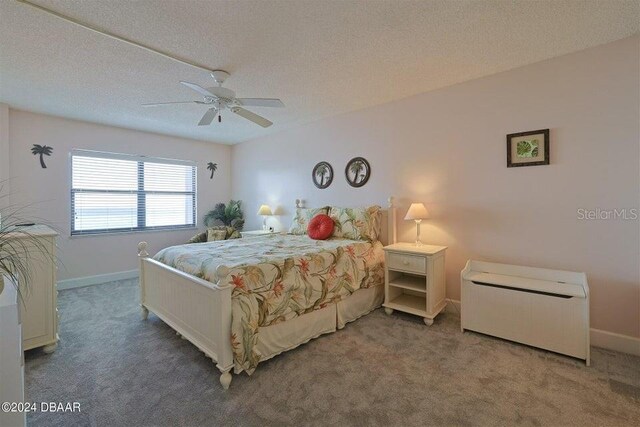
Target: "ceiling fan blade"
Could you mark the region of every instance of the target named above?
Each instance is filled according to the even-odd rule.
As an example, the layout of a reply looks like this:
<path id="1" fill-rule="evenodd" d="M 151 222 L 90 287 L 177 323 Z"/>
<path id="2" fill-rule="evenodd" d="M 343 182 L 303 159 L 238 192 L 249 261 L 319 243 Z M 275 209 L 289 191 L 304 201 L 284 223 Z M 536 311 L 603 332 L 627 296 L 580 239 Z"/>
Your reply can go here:
<path id="1" fill-rule="evenodd" d="M 210 97 L 217 98 L 217 96 L 206 89 L 196 84 L 183 81 L 180 81 L 180 83 L 189 88 L 207 97 Z"/>
<path id="2" fill-rule="evenodd" d="M 237 98 L 237 100 L 240 104 L 244 106 L 267 107 L 271 107 L 284 108 L 285 106 L 283 102 L 279 99 L 263 98 Z"/>
<path id="3" fill-rule="evenodd" d="M 177 102 L 172 102 L 152 103 L 142 104 L 142 107 L 153 107 L 169 105 L 182 104 L 189 104 L 193 103 L 200 104 L 205 104 L 204 102 L 200 101 L 181 101 Z"/>
<path id="4" fill-rule="evenodd" d="M 240 107 L 233 107 L 231 110 L 232 112 L 265 128 L 271 126 L 273 123 L 265 118 L 258 115 L 252 112 L 247 110 Z"/>
<path id="5" fill-rule="evenodd" d="M 216 116 L 218 112 L 216 108 L 210 108 L 203 116 L 199 123 L 198 122 L 198 126 L 205 126 L 210 125 Z"/>

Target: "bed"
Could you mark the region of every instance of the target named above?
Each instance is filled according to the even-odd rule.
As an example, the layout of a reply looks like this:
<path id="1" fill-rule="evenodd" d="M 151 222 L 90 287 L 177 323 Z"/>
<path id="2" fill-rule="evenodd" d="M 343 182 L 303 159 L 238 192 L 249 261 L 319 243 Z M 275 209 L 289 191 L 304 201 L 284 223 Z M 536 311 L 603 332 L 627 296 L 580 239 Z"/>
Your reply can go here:
<path id="1" fill-rule="evenodd" d="M 214 361 L 221 372 L 220 381 L 224 389 L 228 389 L 232 379 L 231 371 L 252 373 L 259 363 L 326 333 L 331 333 L 380 306 L 384 293 L 383 245 L 396 242 L 395 211 L 391 197 L 388 208 L 382 211 L 379 237 L 375 242 L 337 238 L 317 242 L 305 236 L 275 234 L 247 239 L 183 245 L 163 249 L 153 257 L 148 256 L 146 241 L 139 244 L 141 306 L 144 320 L 152 312 Z M 301 202 L 296 200 L 296 208 L 301 208 Z"/>

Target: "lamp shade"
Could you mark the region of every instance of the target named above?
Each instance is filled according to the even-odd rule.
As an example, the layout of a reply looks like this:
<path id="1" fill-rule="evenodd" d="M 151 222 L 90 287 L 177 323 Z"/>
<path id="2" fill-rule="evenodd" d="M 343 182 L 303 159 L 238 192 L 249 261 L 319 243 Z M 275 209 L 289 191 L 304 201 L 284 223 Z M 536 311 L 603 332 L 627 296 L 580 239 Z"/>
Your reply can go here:
<path id="1" fill-rule="evenodd" d="M 267 216 L 272 215 L 272 212 L 269 206 L 264 204 L 260 206 L 258 213 L 258 215 Z"/>
<path id="2" fill-rule="evenodd" d="M 404 219 L 407 220 L 412 220 L 425 219 L 429 218 L 429 214 L 426 208 L 423 203 L 412 203 Z"/>

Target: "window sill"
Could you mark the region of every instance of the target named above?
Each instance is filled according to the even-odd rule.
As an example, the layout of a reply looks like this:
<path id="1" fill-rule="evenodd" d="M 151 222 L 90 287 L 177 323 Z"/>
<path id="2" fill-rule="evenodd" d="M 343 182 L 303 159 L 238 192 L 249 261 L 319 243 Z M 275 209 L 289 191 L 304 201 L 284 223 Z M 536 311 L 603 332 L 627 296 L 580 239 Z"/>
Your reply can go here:
<path id="1" fill-rule="evenodd" d="M 121 231 L 99 232 L 90 232 L 78 234 L 70 234 L 70 239 L 94 237 L 109 236 L 118 236 L 132 234 L 137 234 L 158 233 L 163 232 L 192 231 L 198 229 L 197 224 L 193 226 L 182 227 L 174 228 L 163 228 L 143 230 L 125 230 Z"/>

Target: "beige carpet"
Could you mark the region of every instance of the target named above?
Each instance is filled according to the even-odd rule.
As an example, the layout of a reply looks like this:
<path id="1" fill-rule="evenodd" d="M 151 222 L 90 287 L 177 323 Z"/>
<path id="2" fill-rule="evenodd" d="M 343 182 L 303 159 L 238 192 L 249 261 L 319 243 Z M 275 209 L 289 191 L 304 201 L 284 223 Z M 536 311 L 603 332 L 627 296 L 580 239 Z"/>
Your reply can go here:
<path id="1" fill-rule="evenodd" d="M 59 292 L 62 340 L 56 353 L 47 356 L 37 349 L 26 353 L 27 399 L 36 402 L 81 402 L 81 413 L 33 413 L 27 418 L 31 426 L 105 426 L 296 425 L 413 426 L 436 425 L 578 425 L 583 426 L 640 425 L 640 358 L 593 348 L 591 368 L 577 360 L 469 332 L 460 334 L 458 317 L 452 313 L 439 317 L 430 329 L 418 317 L 396 314 L 388 318 L 381 309 L 347 326 L 344 330 L 322 337 L 260 365 L 253 376 L 235 375 L 229 392 L 223 392 L 213 363 L 154 316 L 140 321 L 137 285 L 133 280 Z"/>

